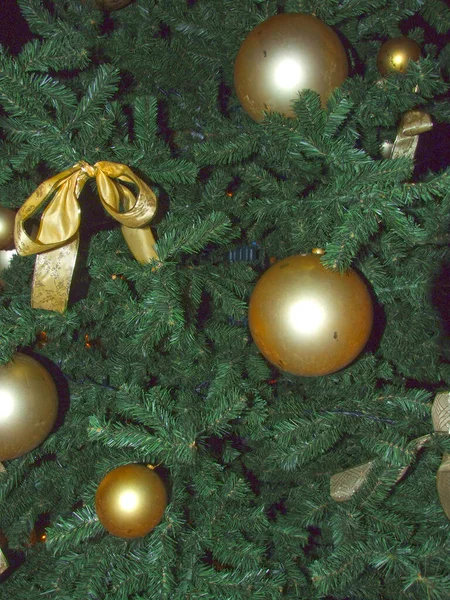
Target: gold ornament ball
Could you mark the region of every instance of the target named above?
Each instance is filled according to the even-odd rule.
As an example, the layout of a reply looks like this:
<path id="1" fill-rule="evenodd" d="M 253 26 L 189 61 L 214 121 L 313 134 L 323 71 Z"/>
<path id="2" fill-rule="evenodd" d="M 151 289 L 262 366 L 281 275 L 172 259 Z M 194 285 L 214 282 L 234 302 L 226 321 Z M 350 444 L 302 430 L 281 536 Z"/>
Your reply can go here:
<path id="1" fill-rule="evenodd" d="M 248 34 L 240 48 L 235 62 L 234 73 L 234 83 L 236 92 L 243 109 L 256 121 L 262 121 L 265 112 L 278 112 L 290 117 L 295 116 L 292 106 L 292 102 L 302 90 L 311 89 L 320 94 L 322 105 L 326 105 L 328 98 L 332 91 L 343 83 L 348 74 L 348 63 L 345 51 L 336 33 L 328 26 L 313 15 L 297 13 L 283 13 L 272 17 L 259 25 Z"/>
<path id="2" fill-rule="evenodd" d="M 302 376 L 317 376 L 329 374 L 342 369 L 356 358 L 367 343 L 373 323 L 373 307 L 369 292 L 362 278 L 352 269 L 342 274 L 325 268 L 321 263 L 320 256 L 324 252 L 317 250 L 310 254 L 291 256 L 275 263 L 259 279 L 250 298 L 249 311 L 249 324 L 252 336 L 257 346 L 266 359 L 283 371 Z"/>
<path id="3" fill-rule="evenodd" d="M 95 502 L 97 515 L 102 524 L 112 535 L 122 538 L 134 538 L 144 536 L 161 522 L 167 503 L 167 493 L 163 482 L 157 473 L 149 467 L 137 464 L 130 464 L 115 468 L 106 475 L 99 484 L 96 494 Z"/>
<path id="4" fill-rule="evenodd" d="M 0 461 L 10 460 L 21 456 L 34 449 L 44 441 L 55 424 L 58 408 L 58 396 L 55 384 L 49 373 L 38 361 L 21 353 L 14 355 L 13 360 L 5 365 L 0 366 Z"/>
<path id="5" fill-rule="evenodd" d="M 4 207 L 0 207 L 0 250 L 12 250 L 14 247 L 14 232 L 15 220 L 16 212 L 10 209 Z"/>
<path id="6" fill-rule="evenodd" d="M 407 69 L 410 60 L 415 61 L 419 60 L 421 53 L 421 48 L 415 41 L 405 36 L 400 36 L 389 40 L 383 44 L 378 54 L 377 61 L 377 66 L 378 70 L 382 76 L 395 72 L 404 73 Z"/>

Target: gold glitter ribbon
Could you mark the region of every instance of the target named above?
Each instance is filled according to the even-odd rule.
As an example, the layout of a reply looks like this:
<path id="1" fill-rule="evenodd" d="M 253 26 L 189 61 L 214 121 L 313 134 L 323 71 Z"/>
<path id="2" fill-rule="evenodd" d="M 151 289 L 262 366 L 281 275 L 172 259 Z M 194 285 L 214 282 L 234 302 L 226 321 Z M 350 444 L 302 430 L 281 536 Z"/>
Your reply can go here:
<path id="1" fill-rule="evenodd" d="M 414 158 L 418 143 L 420 134 L 429 131 L 433 128 L 433 124 L 429 114 L 420 110 L 412 110 L 407 112 L 403 115 L 391 153 L 390 158 L 394 158 L 405 157 Z"/>
<path id="2" fill-rule="evenodd" d="M 376 461 L 370 461 L 359 466 L 350 468 L 335 474 L 330 479 L 330 494 L 333 499 L 338 502 L 348 501 L 365 483 Z M 432 407 L 432 420 L 435 433 L 450 435 L 450 392 L 443 392 L 436 395 Z M 438 495 L 445 514 L 450 520 L 450 455 L 445 454 L 437 473 L 436 480 Z M 415 455 L 432 438 L 431 434 L 420 437 L 413 441 Z M 400 468 L 395 483 L 399 482 L 411 466 L 410 465 Z"/>
<path id="3" fill-rule="evenodd" d="M 92 166 L 85 162 L 79 162 L 71 168 L 43 182 L 25 202 L 16 215 L 15 230 L 15 244 L 18 253 L 23 256 L 37 254 L 33 281 L 32 298 L 32 307 L 60 312 L 65 312 L 79 244 L 80 209 L 78 199 L 88 179 L 95 178 L 100 199 L 105 210 L 122 225 L 122 233 L 129 248 L 138 262 L 147 263 L 158 257 L 154 248 L 155 240 L 148 224 L 156 212 L 157 202 L 156 196 L 146 183 L 137 176 L 126 165 L 103 161 Z M 24 223 L 31 217 L 48 201 L 47 207 L 43 210 L 37 235 L 30 237 L 25 230 Z M 134 184 L 138 190 L 137 198 L 125 184 Z"/>

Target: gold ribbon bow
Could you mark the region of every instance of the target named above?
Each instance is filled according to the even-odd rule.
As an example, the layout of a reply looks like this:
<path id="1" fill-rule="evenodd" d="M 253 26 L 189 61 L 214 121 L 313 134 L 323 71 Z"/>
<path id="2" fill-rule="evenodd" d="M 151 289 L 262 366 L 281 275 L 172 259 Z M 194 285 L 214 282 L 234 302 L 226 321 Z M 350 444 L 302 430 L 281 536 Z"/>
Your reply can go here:
<path id="1" fill-rule="evenodd" d="M 433 128 L 433 124 L 429 114 L 420 110 L 411 110 L 404 114 L 400 123 L 396 138 L 392 147 L 389 158 L 394 158 L 405 157 L 414 158 L 418 143 L 420 134 L 429 131 Z"/>
<path id="2" fill-rule="evenodd" d="M 332 476 L 330 480 L 330 494 L 333 500 L 340 502 L 347 501 L 364 485 L 376 461 L 370 461 L 361 465 L 347 469 Z M 450 392 L 443 392 L 436 395 L 432 407 L 432 420 L 435 433 L 443 433 L 450 434 Z M 450 455 L 444 455 L 436 477 L 438 495 L 445 514 L 450 520 Z M 415 454 L 431 439 L 432 434 L 415 439 L 413 443 Z M 395 483 L 397 483 L 405 474 L 411 465 L 400 468 Z"/>
<path id="3" fill-rule="evenodd" d="M 157 202 L 156 196 L 146 183 L 133 173 L 127 165 L 103 161 L 92 166 L 85 162 L 79 162 L 71 168 L 43 182 L 25 202 L 16 215 L 15 228 L 15 244 L 18 253 L 23 256 L 37 254 L 33 281 L 32 300 L 32 307 L 56 311 L 61 313 L 65 311 L 79 244 L 80 209 L 78 199 L 84 186 L 89 178 L 95 178 L 101 203 L 107 212 L 122 225 L 122 232 L 129 248 L 138 262 L 147 263 L 158 257 L 154 248 L 155 240 L 148 224 L 156 212 Z M 24 227 L 25 222 L 37 212 L 46 201 L 50 201 L 42 214 L 38 231 L 34 239 L 27 234 Z M 126 183 L 135 185 L 138 189 L 137 199 L 129 188 Z"/>

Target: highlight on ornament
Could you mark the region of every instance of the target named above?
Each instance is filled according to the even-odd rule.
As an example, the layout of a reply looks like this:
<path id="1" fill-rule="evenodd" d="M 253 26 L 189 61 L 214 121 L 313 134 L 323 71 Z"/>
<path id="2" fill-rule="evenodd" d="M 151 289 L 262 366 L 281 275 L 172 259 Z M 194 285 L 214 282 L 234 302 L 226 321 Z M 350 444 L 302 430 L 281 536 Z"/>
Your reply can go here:
<path id="1" fill-rule="evenodd" d="M 325 268 L 320 261 L 323 250 L 315 249 L 312 254 L 291 256 L 275 263 L 264 273 L 257 283 L 251 296 L 249 306 L 249 325 L 254 342 L 266 359 L 283 371 L 302 376 L 316 376 L 330 374 L 347 366 L 361 353 L 369 338 L 373 322 L 373 307 L 369 290 L 361 277 L 352 268 L 343 274 Z"/>
<path id="2" fill-rule="evenodd" d="M 58 395 L 54 381 L 46 369 L 36 359 L 18 352 L 10 363 L 0 366 L 0 461 L 9 460 L 19 457 L 39 446 L 47 437 L 55 423 L 58 409 Z"/>
<path id="3" fill-rule="evenodd" d="M 165 486 L 158 474 L 151 467 L 137 464 L 130 464 L 118 467 L 107 473 L 98 486 L 95 501 L 97 516 L 104 527 L 113 535 L 123 538 L 133 538 L 145 536 L 161 522 L 167 505 L 167 494 Z"/>
<path id="4" fill-rule="evenodd" d="M 313 15 L 298 13 L 282 13 L 274 16 L 260 24 L 247 35 L 240 48 L 234 65 L 234 82 L 236 93 L 243 108 L 255 121 L 262 121 L 265 112 L 278 112 L 290 117 L 295 116 L 292 104 L 300 92 L 307 89 L 313 90 L 320 94 L 322 105 L 326 105 L 328 98 L 332 91 L 344 82 L 348 74 L 348 63 L 345 50 L 337 34 L 328 26 Z"/>

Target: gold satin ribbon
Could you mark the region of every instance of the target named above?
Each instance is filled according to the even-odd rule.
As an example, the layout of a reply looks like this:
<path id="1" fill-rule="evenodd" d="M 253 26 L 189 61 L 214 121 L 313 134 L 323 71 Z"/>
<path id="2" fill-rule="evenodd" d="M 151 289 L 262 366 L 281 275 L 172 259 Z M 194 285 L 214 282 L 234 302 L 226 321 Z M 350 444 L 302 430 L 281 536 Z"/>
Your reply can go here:
<path id="1" fill-rule="evenodd" d="M 16 215 L 15 228 L 15 245 L 18 253 L 23 256 L 37 254 L 33 281 L 32 298 L 32 307 L 60 312 L 65 312 L 79 244 L 80 209 L 78 199 L 87 180 L 95 177 L 99 196 L 104 209 L 117 221 L 122 224 L 122 233 L 129 248 L 138 262 L 147 263 L 158 257 L 154 248 L 155 240 L 148 224 L 156 212 L 157 202 L 156 196 L 147 184 L 123 164 L 101 161 L 92 166 L 83 161 L 43 182 L 25 202 Z M 48 201 L 48 206 L 44 209 L 37 234 L 29 238 L 23 224 Z M 136 199 L 125 183 L 135 184 L 138 189 L 138 195 Z"/>
<path id="2" fill-rule="evenodd" d="M 405 157 L 414 158 L 418 143 L 420 134 L 429 131 L 433 128 L 433 124 L 429 114 L 420 110 L 412 110 L 405 113 L 403 116 L 391 151 L 390 158 L 394 158 Z"/>
<path id="3" fill-rule="evenodd" d="M 7 562 L 6 558 L 1 549 L 0 550 L 0 575 L 4 572 L 6 571 L 9 566 L 8 562 Z M 0 472 L 6 472 L 6 470 L 3 465 L 4 464 L 0 463 Z"/>
<path id="4" fill-rule="evenodd" d="M 0 574 L 4 573 L 7 569 L 8 569 L 9 565 L 5 556 L 1 550 L 0 551 Z"/>
<path id="5" fill-rule="evenodd" d="M 340 502 L 349 500 L 362 486 L 366 482 L 375 461 L 370 461 L 361 465 L 347 469 L 334 475 L 330 479 L 330 494 L 333 500 Z M 441 433 L 450 434 L 450 392 L 443 392 L 436 395 L 432 407 L 432 420 L 435 433 Z M 450 455 L 445 454 L 437 473 L 436 480 L 438 495 L 445 514 L 450 520 Z M 432 438 L 432 433 L 413 440 L 415 454 Z M 410 465 L 400 468 L 395 483 L 399 482 L 411 466 Z"/>

